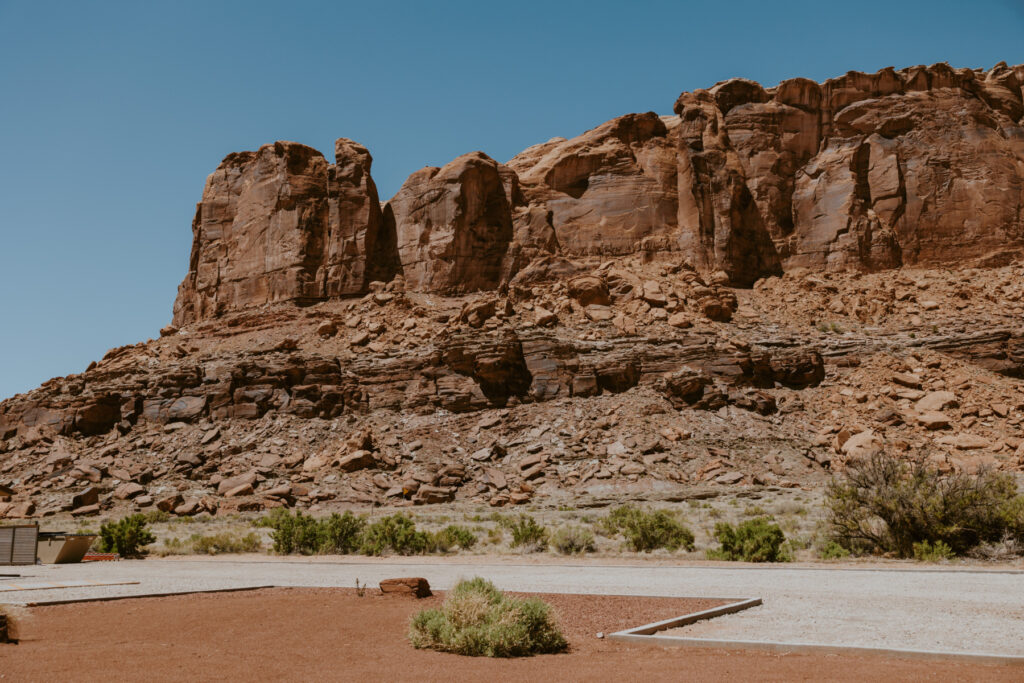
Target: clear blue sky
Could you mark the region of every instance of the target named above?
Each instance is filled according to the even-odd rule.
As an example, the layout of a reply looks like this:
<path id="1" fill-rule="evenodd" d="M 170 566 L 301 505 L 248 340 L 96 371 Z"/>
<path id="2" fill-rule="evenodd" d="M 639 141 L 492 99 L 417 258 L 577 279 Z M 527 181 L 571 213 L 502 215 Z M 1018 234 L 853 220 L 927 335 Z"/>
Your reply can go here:
<path id="1" fill-rule="evenodd" d="M 0 398 L 31 388 L 51 377 L 81 371 L 109 348 L 153 337 L 170 319 L 175 289 L 187 270 L 191 219 L 206 177 L 226 154 L 283 138 L 312 145 L 332 157 L 334 138 L 345 135 L 366 145 L 375 157 L 373 173 L 384 198 L 392 196 L 407 175 L 425 165 L 441 165 L 460 154 L 479 149 L 504 162 L 524 147 L 557 135 L 570 136 L 632 110 L 669 113 L 677 94 L 737 75 L 771 85 L 794 75 L 820 80 L 849 71 L 947 61 L 955 66 L 988 67 L 999 61 L 1024 62 L 1024 0 L 929 1 L 791 2 L 532 2 L 214 2 L 81 2 L 0 0 Z"/>

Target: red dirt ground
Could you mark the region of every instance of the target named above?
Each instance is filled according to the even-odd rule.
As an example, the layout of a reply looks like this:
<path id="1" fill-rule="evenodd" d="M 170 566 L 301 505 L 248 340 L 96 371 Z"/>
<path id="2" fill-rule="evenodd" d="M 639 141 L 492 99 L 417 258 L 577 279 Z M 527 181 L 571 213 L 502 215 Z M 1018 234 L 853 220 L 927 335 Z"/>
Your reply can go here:
<path id="1" fill-rule="evenodd" d="M 418 609 L 439 604 L 441 596 L 421 600 L 371 591 L 359 598 L 353 589 L 271 589 L 256 591 L 98 602 L 34 608 L 24 622 L 19 645 L 0 645 L 0 681 L 94 681 L 131 680 L 162 681 L 234 680 L 412 680 L 419 681 L 506 680 L 574 681 L 579 680 L 841 680 L 1022 680 L 1022 668 L 861 656 L 787 655 L 711 650 L 677 650 L 621 644 L 595 638 L 597 631 L 609 632 L 714 606 L 713 600 L 569 595 L 543 595 L 554 607 L 571 646 L 570 653 L 508 660 L 467 657 L 413 649 L 404 638 L 409 618 Z"/>

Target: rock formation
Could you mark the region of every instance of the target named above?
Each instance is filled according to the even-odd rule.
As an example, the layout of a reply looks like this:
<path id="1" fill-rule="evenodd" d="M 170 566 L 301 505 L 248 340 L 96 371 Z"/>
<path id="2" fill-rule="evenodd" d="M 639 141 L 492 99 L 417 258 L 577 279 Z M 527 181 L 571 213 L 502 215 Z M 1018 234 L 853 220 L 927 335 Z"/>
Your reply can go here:
<path id="1" fill-rule="evenodd" d="M 411 175 L 388 205 L 395 224 L 400 262 L 408 287 L 415 291 L 460 293 L 497 288 L 503 258 L 512 239 L 511 205 L 515 188 L 515 175 L 486 155 L 476 152 L 461 156 L 441 168 L 427 167 Z"/>
<path id="2" fill-rule="evenodd" d="M 231 310 L 280 301 L 310 303 L 332 297 L 361 294 L 372 279 L 390 279 L 398 269 L 393 232 L 387 233 L 376 189 L 370 173 L 372 159 L 365 147 L 343 138 L 336 141 L 336 163 L 330 166 L 319 152 L 299 143 L 281 142 L 265 145 L 256 152 L 229 154 L 207 181 L 193 224 L 193 243 L 188 274 L 181 285 L 174 308 L 174 325 L 217 316 Z"/>
<path id="3" fill-rule="evenodd" d="M 176 326 L 251 306 L 287 300 L 304 303 L 364 293 L 369 283 L 402 273 L 410 290 L 451 294 L 497 289 L 525 269 L 531 279 L 570 274 L 574 267 L 564 261 L 642 253 L 653 259 L 680 254 L 704 273 L 734 285 L 750 286 L 759 278 L 792 269 L 871 271 L 907 265 L 1005 262 L 1024 245 L 1024 107 L 1021 92 L 1024 67 L 1000 64 L 986 72 L 936 65 L 868 74 L 853 72 L 821 84 L 797 77 L 769 89 L 741 78 L 679 95 L 672 116 L 630 113 L 572 139 L 556 138 L 526 150 L 503 166 L 481 152 L 464 155 L 441 168 L 427 167 L 413 174 L 382 211 L 370 173 L 371 157 L 365 148 L 347 139 L 338 140 L 334 166 L 309 147 L 283 141 L 227 157 L 209 179 L 196 215 L 190 268 L 175 305 Z"/>
<path id="4" fill-rule="evenodd" d="M 283 141 L 228 156 L 208 179 L 195 216 L 189 269 L 161 339 L 113 349 L 86 370 L 0 402 L 0 493 L 0 517 L 154 507 L 179 515 L 338 502 L 420 504 L 466 500 L 500 506 L 543 496 L 606 496 L 612 484 L 678 498 L 727 486 L 796 486 L 818 481 L 848 458 L 884 447 L 934 458 L 950 469 L 1024 468 L 1024 284 L 1024 66 L 975 71 L 938 65 L 866 74 L 853 72 L 821 84 L 794 78 L 769 89 L 740 78 L 679 96 L 673 116 L 629 113 L 571 139 L 556 138 L 527 149 L 504 165 L 477 151 L 412 174 L 393 198 L 382 204 L 371 176 L 371 153 L 350 139 L 337 140 L 334 164 L 306 145 Z"/>

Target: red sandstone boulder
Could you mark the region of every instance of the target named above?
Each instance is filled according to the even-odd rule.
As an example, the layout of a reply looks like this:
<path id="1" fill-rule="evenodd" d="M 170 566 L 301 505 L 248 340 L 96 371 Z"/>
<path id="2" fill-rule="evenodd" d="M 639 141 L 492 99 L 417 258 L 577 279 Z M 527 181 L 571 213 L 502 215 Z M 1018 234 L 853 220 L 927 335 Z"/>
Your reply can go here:
<path id="1" fill-rule="evenodd" d="M 430 597 L 432 593 L 428 582 L 425 578 L 415 577 L 407 578 L 395 578 L 382 580 L 379 585 L 382 593 L 392 593 L 412 595 L 418 598 Z"/>

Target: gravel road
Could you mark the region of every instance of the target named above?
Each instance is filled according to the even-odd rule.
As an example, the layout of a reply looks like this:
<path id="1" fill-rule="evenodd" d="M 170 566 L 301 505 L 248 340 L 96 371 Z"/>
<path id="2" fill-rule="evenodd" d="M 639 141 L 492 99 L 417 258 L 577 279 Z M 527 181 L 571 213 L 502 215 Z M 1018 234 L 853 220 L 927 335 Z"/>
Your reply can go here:
<path id="1" fill-rule="evenodd" d="M 22 575 L 19 579 L 0 578 L 0 591 L 6 581 L 139 581 L 134 585 L 0 592 L 0 602 L 16 603 L 261 586 L 354 586 L 356 579 L 372 585 L 384 577 L 425 576 L 435 588 L 448 588 L 461 577 L 481 575 L 507 590 L 601 594 L 713 597 L 762 597 L 765 605 L 686 628 L 684 634 L 696 637 L 812 643 L 906 649 L 1024 655 L 1024 572 L 917 569 L 818 569 L 799 567 L 625 565 L 590 561 L 496 559 L 458 560 L 411 558 L 281 558 L 235 557 L 172 559 L 5 568 Z"/>

